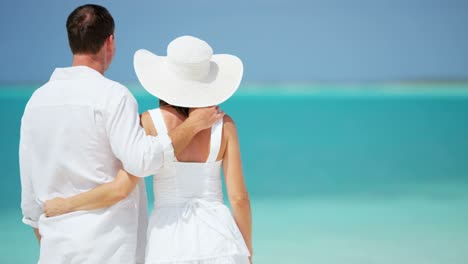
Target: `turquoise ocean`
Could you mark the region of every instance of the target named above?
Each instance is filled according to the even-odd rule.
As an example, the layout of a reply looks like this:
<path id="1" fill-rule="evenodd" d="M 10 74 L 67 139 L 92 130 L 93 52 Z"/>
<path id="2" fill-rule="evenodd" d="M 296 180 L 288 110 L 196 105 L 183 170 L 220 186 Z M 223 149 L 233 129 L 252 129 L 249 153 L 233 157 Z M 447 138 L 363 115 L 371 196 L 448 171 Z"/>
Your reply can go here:
<path id="1" fill-rule="evenodd" d="M 223 104 L 222 108 L 235 120 L 239 131 L 245 176 L 251 196 L 253 215 L 254 263 L 327 264 L 461 264 L 468 263 L 468 84 L 406 84 L 322 86 L 318 85 L 251 85 L 243 85 L 233 98 Z M 36 263 L 39 247 L 31 229 L 21 223 L 18 151 L 20 120 L 27 99 L 39 85 L 34 84 L 22 85 L 0 85 L 0 111 L 2 118 L 0 158 L 2 171 L 0 193 L 0 264 Z M 157 106 L 157 100 L 135 85 L 129 86 L 139 102 L 140 112 Z M 147 188 L 152 192 L 151 178 L 147 178 Z"/>

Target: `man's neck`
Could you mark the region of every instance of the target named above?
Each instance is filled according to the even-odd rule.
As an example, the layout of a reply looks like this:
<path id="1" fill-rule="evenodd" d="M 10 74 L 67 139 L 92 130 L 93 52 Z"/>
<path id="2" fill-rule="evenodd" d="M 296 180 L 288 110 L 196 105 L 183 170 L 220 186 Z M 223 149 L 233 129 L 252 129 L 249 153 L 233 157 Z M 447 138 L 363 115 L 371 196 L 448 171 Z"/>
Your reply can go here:
<path id="1" fill-rule="evenodd" d="M 100 58 L 101 57 L 97 55 L 81 54 L 75 54 L 73 57 L 73 61 L 72 66 L 86 66 L 95 70 L 104 75 L 105 69 L 105 65 L 104 60 Z"/>

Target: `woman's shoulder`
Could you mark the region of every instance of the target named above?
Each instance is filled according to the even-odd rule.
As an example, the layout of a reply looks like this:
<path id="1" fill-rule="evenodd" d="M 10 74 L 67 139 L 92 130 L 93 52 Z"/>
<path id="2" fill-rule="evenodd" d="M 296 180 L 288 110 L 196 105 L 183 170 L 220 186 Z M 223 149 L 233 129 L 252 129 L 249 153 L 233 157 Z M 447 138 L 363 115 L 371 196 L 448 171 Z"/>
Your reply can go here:
<path id="1" fill-rule="evenodd" d="M 141 114 L 141 118 L 150 119 L 153 117 L 151 115 L 155 113 L 155 111 L 161 111 L 161 113 L 165 118 L 166 116 L 170 118 L 173 113 L 173 111 L 171 111 L 170 107 L 165 106 L 161 106 L 161 107 L 150 109 L 147 110 Z"/>
<path id="2" fill-rule="evenodd" d="M 149 110 L 144 112 L 140 115 L 140 121 L 142 126 L 145 122 L 146 124 L 146 121 L 151 120 L 151 116 L 149 112 Z"/>
<path id="3" fill-rule="evenodd" d="M 237 134 L 237 130 L 236 125 L 233 119 L 230 115 L 226 114 L 223 118 L 223 134 L 228 137 L 232 136 Z"/>
<path id="4" fill-rule="evenodd" d="M 151 110 L 149 110 L 142 113 L 140 119 L 140 124 L 143 128 L 144 129 L 146 134 L 149 135 L 156 136 L 157 134 L 151 115 L 149 112 Z"/>
<path id="5" fill-rule="evenodd" d="M 230 115 L 226 114 L 225 114 L 223 118 L 223 125 L 226 126 L 234 126 L 235 128 L 235 123 L 233 119 Z"/>
<path id="6" fill-rule="evenodd" d="M 160 108 L 155 108 L 153 109 L 149 109 L 145 111 L 142 113 L 141 113 L 140 117 L 143 118 L 143 117 L 146 118 L 151 118 L 151 112 L 156 110 Z"/>

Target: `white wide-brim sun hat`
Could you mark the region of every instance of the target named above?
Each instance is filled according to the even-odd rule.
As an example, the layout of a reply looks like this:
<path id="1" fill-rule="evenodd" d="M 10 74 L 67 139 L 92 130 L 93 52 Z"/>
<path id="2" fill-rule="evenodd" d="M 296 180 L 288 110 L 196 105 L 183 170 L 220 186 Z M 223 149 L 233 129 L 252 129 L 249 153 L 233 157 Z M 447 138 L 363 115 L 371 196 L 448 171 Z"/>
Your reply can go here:
<path id="1" fill-rule="evenodd" d="M 136 51 L 134 58 L 134 66 L 137 77 L 142 86 L 151 94 L 171 105 L 185 107 L 205 107 L 219 105 L 233 95 L 238 88 L 242 79 L 243 71 L 243 65 L 240 59 L 236 56 L 225 54 L 213 54 L 212 48 L 204 41 L 191 36 L 183 36 L 175 39 L 167 46 L 167 56 L 159 56 L 147 50 L 143 49 Z"/>

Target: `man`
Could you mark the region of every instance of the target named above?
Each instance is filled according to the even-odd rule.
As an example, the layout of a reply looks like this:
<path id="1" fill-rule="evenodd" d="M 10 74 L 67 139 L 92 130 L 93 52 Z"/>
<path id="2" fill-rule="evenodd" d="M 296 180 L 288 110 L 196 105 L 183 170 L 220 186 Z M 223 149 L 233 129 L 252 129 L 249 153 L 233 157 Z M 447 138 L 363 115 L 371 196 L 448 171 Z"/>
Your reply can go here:
<path id="1" fill-rule="evenodd" d="M 83 5 L 74 10 L 67 19 L 67 29 L 69 42 L 73 55 L 72 67 L 56 69 L 47 83 L 34 92 L 27 105 L 22 119 L 20 147 L 20 169 L 21 173 L 23 222 L 33 227 L 41 245 L 39 263 L 53 264 L 58 263 L 132 263 L 143 261 L 141 243 L 144 237 L 136 234 L 145 229 L 146 209 L 144 185 L 140 184 L 129 196 L 110 208 L 91 211 L 80 211 L 57 217 L 47 218 L 42 213 L 43 202 L 54 197 L 68 197 L 91 189 L 112 180 L 122 167 L 130 173 L 141 177 L 155 173 L 172 151 L 179 153 L 184 149 L 196 133 L 209 127 L 223 115 L 214 107 L 195 110 L 183 124 L 168 134 L 155 137 L 146 136 L 139 124 L 138 107 L 135 99 L 125 87 L 102 76 L 112 61 L 115 51 L 113 18 L 105 8 L 97 5 Z"/>

